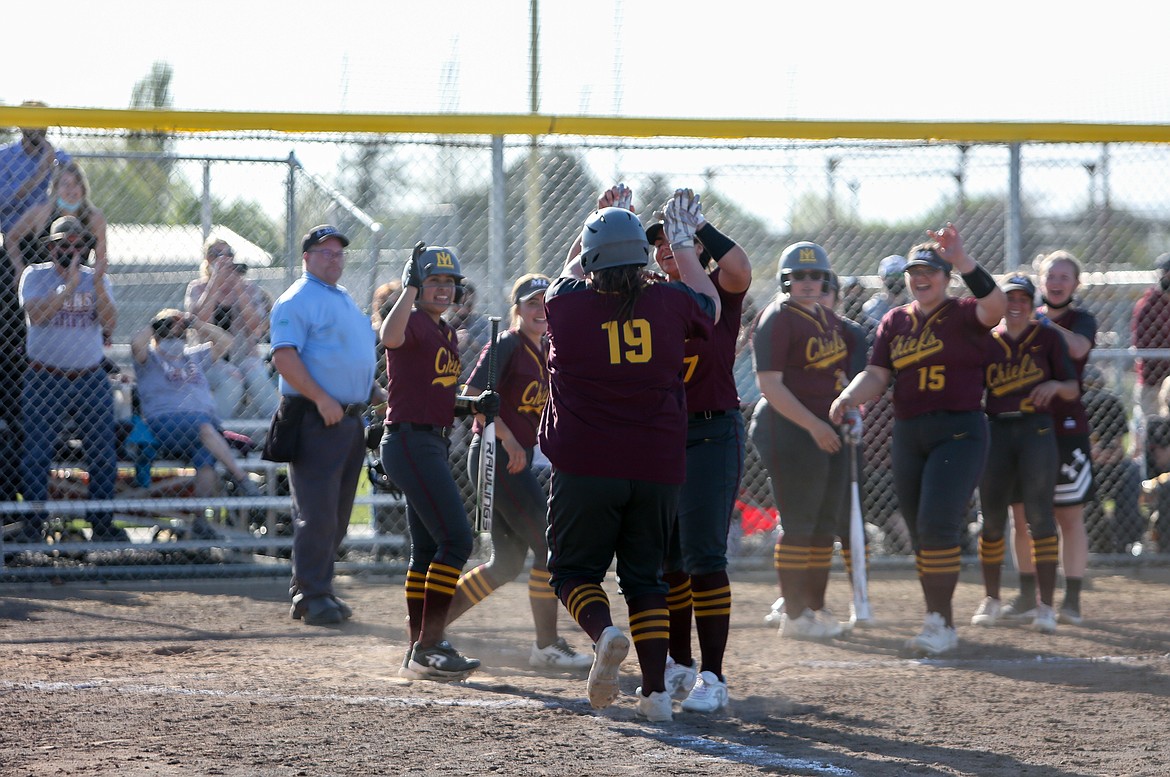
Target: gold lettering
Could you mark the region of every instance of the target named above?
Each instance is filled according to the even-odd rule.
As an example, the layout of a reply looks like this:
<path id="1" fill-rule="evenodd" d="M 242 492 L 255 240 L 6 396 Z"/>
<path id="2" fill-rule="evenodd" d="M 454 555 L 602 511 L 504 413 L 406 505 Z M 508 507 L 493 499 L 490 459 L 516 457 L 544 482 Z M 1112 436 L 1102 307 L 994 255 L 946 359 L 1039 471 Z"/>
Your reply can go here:
<path id="1" fill-rule="evenodd" d="M 457 383 L 461 369 L 461 364 L 457 354 L 446 348 L 441 348 L 436 352 L 435 363 L 435 371 L 436 377 L 432 380 L 433 384 L 445 386 L 453 386 Z"/>
<path id="2" fill-rule="evenodd" d="M 522 405 L 517 409 L 521 413 L 532 413 L 538 415 L 542 413 L 548 399 L 548 391 L 541 381 L 532 380 L 525 388 L 521 395 L 520 401 Z"/>
<path id="3" fill-rule="evenodd" d="M 825 369 L 846 357 L 847 353 L 847 345 L 839 331 L 834 331 L 823 337 L 810 337 L 806 344 L 806 352 L 805 356 L 808 368 L 817 369 Z"/>
<path id="4" fill-rule="evenodd" d="M 903 369 L 943 350 L 943 342 L 935 337 L 931 328 L 926 326 L 917 336 L 897 335 L 892 339 L 890 349 L 891 362 L 895 370 Z"/>
<path id="5" fill-rule="evenodd" d="M 1019 391 L 1044 381 L 1044 373 L 1029 354 L 1024 354 L 1019 364 L 1012 364 L 994 363 L 988 366 L 986 371 L 987 385 L 990 392 L 995 396 L 1002 396 Z"/>

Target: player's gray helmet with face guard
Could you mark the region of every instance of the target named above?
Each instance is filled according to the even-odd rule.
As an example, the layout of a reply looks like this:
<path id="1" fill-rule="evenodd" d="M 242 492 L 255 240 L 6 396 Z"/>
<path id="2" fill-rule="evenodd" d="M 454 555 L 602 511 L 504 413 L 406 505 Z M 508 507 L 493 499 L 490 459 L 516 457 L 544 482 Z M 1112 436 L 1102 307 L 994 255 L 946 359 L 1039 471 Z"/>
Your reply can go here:
<path id="1" fill-rule="evenodd" d="M 809 241 L 802 241 L 790 245 L 784 249 L 780 259 L 779 268 L 779 278 L 781 282 L 781 288 L 784 293 L 789 293 L 791 288 L 791 274 L 798 270 L 813 270 L 822 272 L 825 280 L 825 285 L 823 291 L 827 292 L 829 288 L 828 281 L 829 275 L 832 271 L 828 255 L 820 245 Z"/>
<path id="2" fill-rule="evenodd" d="M 459 260 L 453 248 L 440 246 L 428 246 L 425 251 L 418 256 L 417 267 L 419 279 L 424 280 L 428 277 L 438 275 L 449 275 L 456 279 L 456 285 L 454 303 L 461 303 L 464 293 L 464 288 L 462 282 L 464 276 L 461 271 Z"/>
<path id="3" fill-rule="evenodd" d="M 586 221 L 582 230 L 581 261 L 582 269 L 587 273 L 607 268 L 631 265 L 645 266 L 649 263 L 650 248 L 645 232 L 637 216 L 629 210 L 613 207 L 596 210 Z"/>

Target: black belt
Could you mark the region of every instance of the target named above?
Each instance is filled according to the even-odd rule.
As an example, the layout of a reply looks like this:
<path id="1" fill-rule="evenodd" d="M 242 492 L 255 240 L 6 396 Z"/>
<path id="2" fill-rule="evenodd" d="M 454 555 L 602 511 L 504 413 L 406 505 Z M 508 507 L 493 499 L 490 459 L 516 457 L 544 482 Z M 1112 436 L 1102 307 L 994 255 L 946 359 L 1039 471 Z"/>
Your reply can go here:
<path id="1" fill-rule="evenodd" d="M 712 411 L 703 411 L 691 413 L 689 416 L 690 420 L 709 420 L 713 418 L 720 417 L 727 415 L 728 411 L 724 410 L 714 410 Z"/>
<path id="2" fill-rule="evenodd" d="M 421 424 L 406 422 L 387 423 L 384 428 L 386 432 L 393 433 L 400 431 L 416 431 L 433 433 L 445 438 L 449 436 L 452 427 L 446 427 L 429 424 Z"/>
<path id="3" fill-rule="evenodd" d="M 367 402 L 354 402 L 356 403 L 342 404 L 343 415 L 358 418 L 362 418 L 369 406 Z M 286 395 L 281 398 L 291 404 L 302 403 L 316 410 L 316 405 L 312 401 L 305 397 L 298 395 Z"/>

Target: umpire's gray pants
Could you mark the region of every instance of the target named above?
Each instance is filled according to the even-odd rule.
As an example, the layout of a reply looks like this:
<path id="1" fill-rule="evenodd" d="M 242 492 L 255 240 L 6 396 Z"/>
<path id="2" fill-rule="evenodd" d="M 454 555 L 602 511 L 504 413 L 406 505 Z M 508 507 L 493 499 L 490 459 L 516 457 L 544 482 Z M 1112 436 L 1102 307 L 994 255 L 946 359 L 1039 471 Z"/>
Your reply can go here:
<path id="1" fill-rule="evenodd" d="M 365 429 L 361 419 L 345 415 L 336 425 L 326 427 L 314 407 L 304 413 L 298 438 L 296 455 L 289 465 L 289 477 L 292 500 L 292 515 L 294 531 L 290 595 L 310 599 L 332 594 L 332 583 L 336 553 L 347 532 L 365 452 Z"/>

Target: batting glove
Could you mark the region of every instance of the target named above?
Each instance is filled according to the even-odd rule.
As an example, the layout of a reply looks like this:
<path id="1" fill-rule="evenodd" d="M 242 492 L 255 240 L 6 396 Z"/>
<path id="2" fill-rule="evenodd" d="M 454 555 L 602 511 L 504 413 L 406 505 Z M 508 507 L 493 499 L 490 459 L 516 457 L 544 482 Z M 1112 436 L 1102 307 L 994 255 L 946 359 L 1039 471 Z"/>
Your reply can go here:
<path id="1" fill-rule="evenodd" d="M 860 445 L 862 437 L 862 421 L 860 413 L 855 409 L 846 412 L 843 417 L 842 430 L 843 436 L 847 444 L 854 446 Z"/>
<path id="2" fill-rule="evenodd" d="M 667 202 L 663 212 L 664 219 L 663 224 L 664 233 L 671 247 L 694 247 L 695 227 L 686 220 L 682 213 L 683 206 L 680 202 L 680 198 L 677 194 Z"/>
<path id="3" fill-rule="evenodd" d="M 632 190 L 623 183 L 619 183 L 616 188 L 617 192 L 617 196 L 613 206 L 626 210 L 633 210 L 632 205 Z"/>
<path id="4" fill-rule="evenodd" d="M 487 391 L 477 397 L 475 401 L 475 411 L 489 418 L 493 418 L 497 416 L 501 405 L 500 395 L 496 392 L 492 391 Z"/>
<path id="5" fill-rule="evenodd" d="M 700 200 L 700 195 L 695 194 L 691 189 L 680 189 L 675 191 L 675 197 L 680 203 L 679 216 L 697 231 L 706 223 L 702 211 Z"/>
<path id="6" fill-rule="evenodd" d="M 413 287 L 417 289 L 421 292 L 422 282 L 419 272 L 418 259 L 427 247 L 425 241 L 419 241 L 414 248 L 411 257 L 406 263 L 403 269 L 401 280 L 403 287 Z"/>

